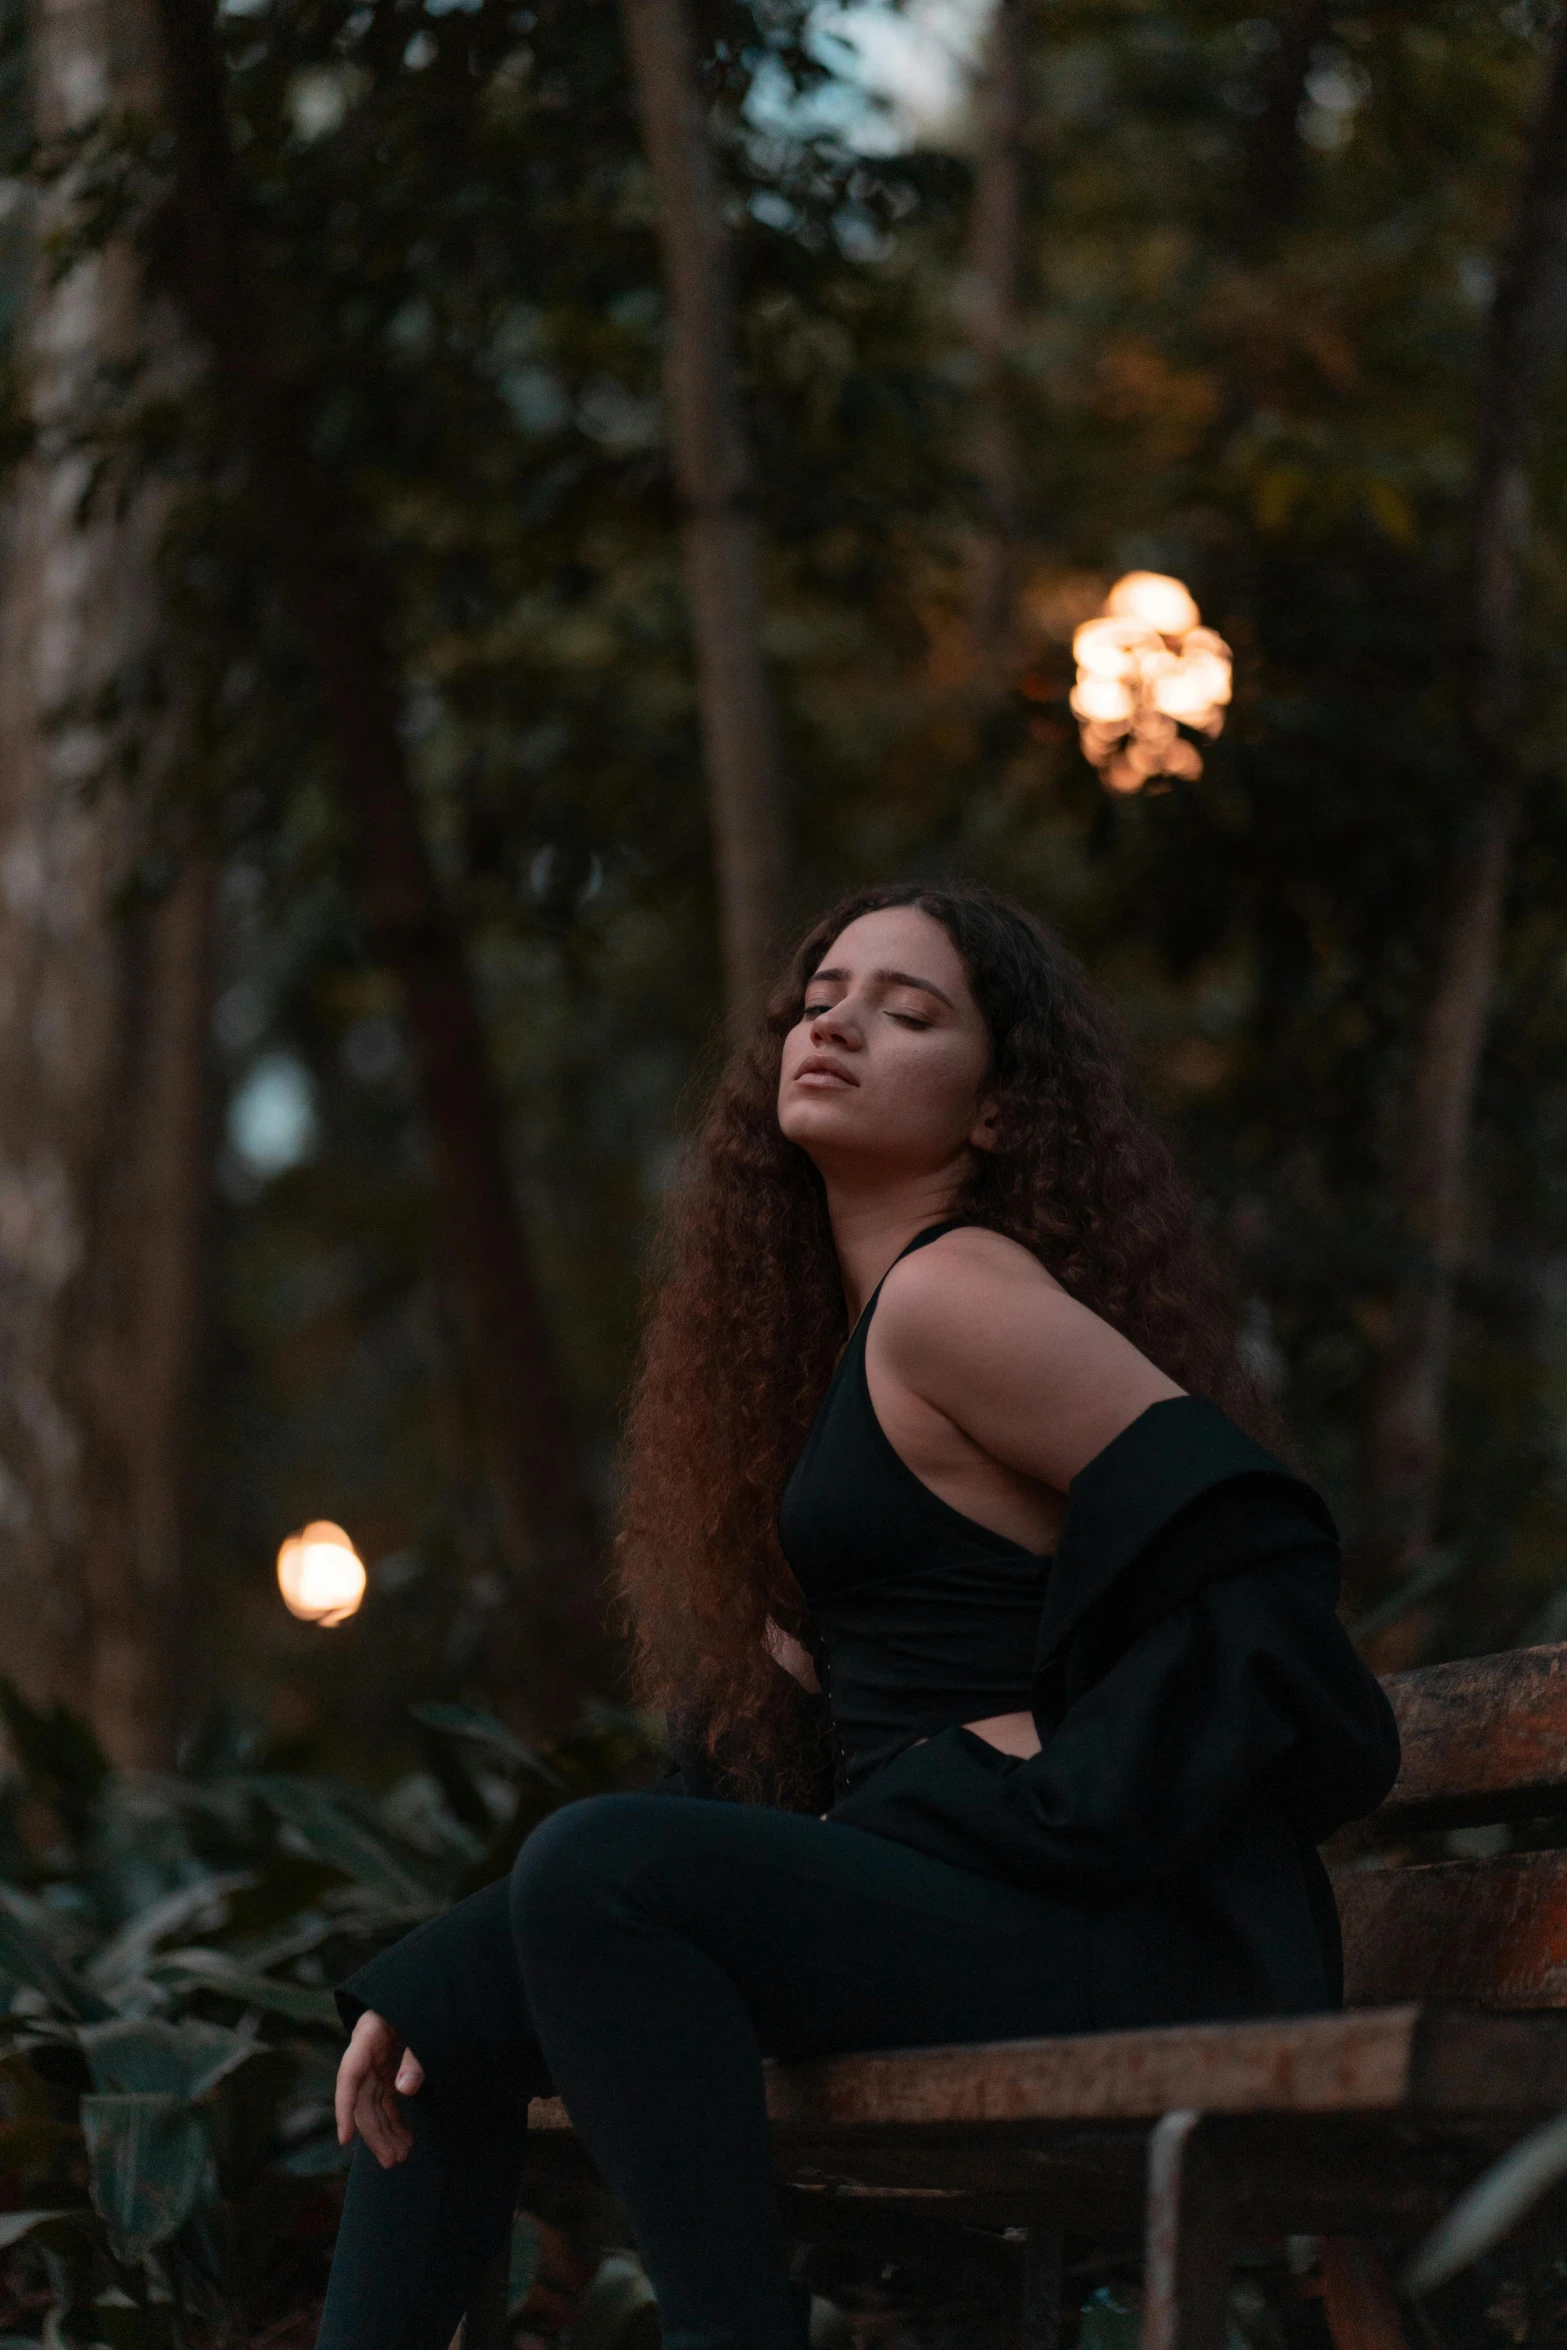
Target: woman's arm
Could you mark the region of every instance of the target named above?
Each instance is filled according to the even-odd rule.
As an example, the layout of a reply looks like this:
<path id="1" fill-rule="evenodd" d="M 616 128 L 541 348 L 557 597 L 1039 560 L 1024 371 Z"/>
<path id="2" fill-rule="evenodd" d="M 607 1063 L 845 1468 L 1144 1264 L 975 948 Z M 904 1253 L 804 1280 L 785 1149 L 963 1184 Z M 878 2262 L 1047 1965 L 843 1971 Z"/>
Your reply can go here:
<path id="1" fill-rule="evenodd" d="M 1064 1495 L 1079 1472 L 1151 1405 L 1185 1392 L 1104 1319 L 1070 1297 L 1022 1245 L 980 1228 L 963 1228 L 904 1259 L 889 1275 L 868 1336 L 867 1371 L 894 1442 L 903 1450 L 896 1422 L 901 1402 L 935 1413 L 1000 1467 Z"/>

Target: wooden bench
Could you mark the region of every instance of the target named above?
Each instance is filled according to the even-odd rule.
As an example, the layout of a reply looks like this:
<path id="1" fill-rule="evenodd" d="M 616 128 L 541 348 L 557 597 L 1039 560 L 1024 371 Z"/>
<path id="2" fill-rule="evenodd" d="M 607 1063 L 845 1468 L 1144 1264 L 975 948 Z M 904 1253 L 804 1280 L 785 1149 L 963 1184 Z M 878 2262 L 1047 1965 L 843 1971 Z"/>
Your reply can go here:
<path id="1" fill-rule="evenodd" d="M 873 2231 L 877 2244 L 929 2243 L 935 2226 L 987 2231 L 1015 2257 L 1020 2298 L 1017 2334 L 1028 2350 L 1046 2350 L 1055 2330 L 1060 2233 L 1141 2230 L 1144 2249 L 1144 2350 L 1221 2350 L 1235 2243 L 1318 2235 L 1342 2246 L 1372 2229 L 1414 2241 L 1491 2158 L 1544 2116 L 1567 2106 L 1567 2006 L 1567 1849 L 1410 1862 L 1424 1831 L 1567 1815 L 1567 1643 L 1408 1672 L 1387 1679 L 1405 1745 L 1401 1777 L 1382 1811 L 1330 1851 L 1345 1937 L 1348 2006 L 1342 2015 L 1157 2029 L 841 2057 L 767 2069 L 781 2188 L 802 2240 Z M 1379 2269 L 1351 2264 L 1329 2281 L 1329 2316 L 1340 2342 L 1386 2339 L 1395 2322 Z M 538 2101 L 530 2113 L 543 2145 L 565 2145 L 570 2124 L 559 2102 Z M 476 2303 L 469 2325 L 471 2350 L 494 2338 Z"/>

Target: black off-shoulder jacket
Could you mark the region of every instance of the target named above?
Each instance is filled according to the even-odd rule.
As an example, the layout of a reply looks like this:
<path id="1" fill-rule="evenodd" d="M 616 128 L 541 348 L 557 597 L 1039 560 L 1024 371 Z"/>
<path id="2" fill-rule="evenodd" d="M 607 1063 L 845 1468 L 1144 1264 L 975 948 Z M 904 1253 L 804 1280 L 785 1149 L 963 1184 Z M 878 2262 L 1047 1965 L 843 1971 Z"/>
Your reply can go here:
<path id="1" fill-rule="evenodd" d="M 1205 1400 L 1186 1396 L 1152 1405 L 1074 1479 L 1040 1624 L 1031 1692 L 1041 1751 L 1019 1761 L 956 1725 L 909 1746 L 831 1808 L 829 1818 L 1094 1912 L 1099 1921 L 1106 2020 L 1157 2021 L 1180 2016 L 1313 2012 L 1342 2002 L 1342 1960 L 1336 1906 L 1316 1847 L 1337 1827 L 1374 1809 L 1391 1787 L 1400 1761 L 1396 1726 L 1384 1691 L 1357 1656 L 1336 1614 L 1340 1567 L 1337 1532 L 1321 1496 Z M 690 1742 L 678 1739 L 669 1792 L 717 1793 L 710 1772 Z"/>

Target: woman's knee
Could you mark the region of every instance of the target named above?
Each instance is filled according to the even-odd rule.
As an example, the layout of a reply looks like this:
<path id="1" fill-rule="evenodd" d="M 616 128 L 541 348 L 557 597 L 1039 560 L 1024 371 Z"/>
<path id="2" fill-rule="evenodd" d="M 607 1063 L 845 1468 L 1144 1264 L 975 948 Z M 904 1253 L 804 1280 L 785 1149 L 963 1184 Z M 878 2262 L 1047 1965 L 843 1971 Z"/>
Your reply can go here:
<path id="1" fill-rule="evenodd" d="M 511 1870 L 511 1916 L 520 1951 L 537 1950 L 542 1936 L 556 1942 L 574 1927 L 624 1920 L 629 1882 L 647 1859 L 664 1803 L 631 1793 L 583 1798 L 562 1806 L 528 1836 Z"/>

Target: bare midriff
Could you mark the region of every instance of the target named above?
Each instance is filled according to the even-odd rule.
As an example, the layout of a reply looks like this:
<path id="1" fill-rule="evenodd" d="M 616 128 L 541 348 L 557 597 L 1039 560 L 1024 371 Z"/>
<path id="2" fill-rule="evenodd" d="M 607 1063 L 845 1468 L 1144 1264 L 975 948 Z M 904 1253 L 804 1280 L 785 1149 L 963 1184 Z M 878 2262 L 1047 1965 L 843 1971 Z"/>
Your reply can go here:
<path id="1" fill-rule="evenodd" d="M 1001 1751 L 1022 1759 L 1030 1757 L 1042 1749 L 1033 1714 L 1024 1710 L 1001 1714 L 962 1725 Z"/>

